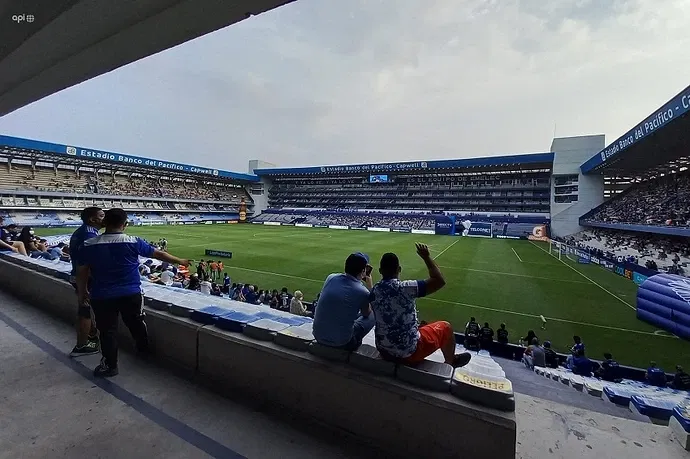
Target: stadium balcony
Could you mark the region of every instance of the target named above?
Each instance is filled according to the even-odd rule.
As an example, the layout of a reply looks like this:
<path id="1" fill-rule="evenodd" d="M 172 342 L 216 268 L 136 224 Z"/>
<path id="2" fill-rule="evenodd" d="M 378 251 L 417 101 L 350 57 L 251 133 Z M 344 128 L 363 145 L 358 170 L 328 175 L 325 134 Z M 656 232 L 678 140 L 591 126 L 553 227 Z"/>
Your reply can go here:
<path id="1" fill-rule="evenodd" d="M 412 210 L 421 208 L 436 211 L 464 210 L 549 213 L 550 187 L 550 175 L 542 172 L 524 173 L 505 171 L 501 173 L 484 173 L 412 174 L 400 174 L 384 182 L 371 183 L 369 176 L 354 176 L 307 179 L 299 177 L 276 177 L 269 191 L 269 207 L 348 207 L 402 209 Z"/>
<path id="2" fill-rule="evenodd" d="M 373 333 L 366 336 L 364 345 L 354 352 L 335 352 L 313 343 L 312 319 L 249 304 L 153 284 L 144 284 L 145 309 L 153 354 L 169 364 L 193 373 L 196 379 L 212 381 L 223 392 L 240 390 L 265 402 L 277 404 L 295 414 L 304 415 L 339 429 L 346 429 L 364 440 L 369 440 L 387 451 L 402 455 L 412 454 L 427 457 L 451 457 L 483 454 L 498 459 L 516 457 L 515 401 L 512 386 L 498 363 L 485 351 L 474 353 L 472 365 L 456 369 L 444 363 L 439 350 L 417 367 L 398 365 L 382 360 L 375 348 Z M 55 260 L 51 262 L 6 254 L 0 256 L 0 279 L 33 276 L 33 281 L 6 286 L 13 292 L 41 308 L 67 320 L 73 320 L 73 288 L 66 282 L 72 265 Z M 462 426 L 463 435 L 457 435 L 458 426 Z M 431 420 L 420 424 L 419 419 Z"/>
<path id="3" fill-rule="evenodd" d="M 253 204 L 252 199 L 242 186 L 229 184 L 222 186 L 208 182 L 207 178 L 191 179 L 173 178 L 149 172 L 122 172 L 115 170 L 108 172 L 82 169 L 70 168 L 56 164 L 52 167 L 24 164 L 0 156 L 0 162 L 5 161 L 2 167 L 7 169 L 7 173 L 0 174 L 0 191 L 31 192 L 94 196 L 102 196 L 111 198 L 120 198 L 124 196 L 140 198 L 165 198 L 179 200 L 225 202 L 239 205 L 243 199 L 247 205 Z"/>

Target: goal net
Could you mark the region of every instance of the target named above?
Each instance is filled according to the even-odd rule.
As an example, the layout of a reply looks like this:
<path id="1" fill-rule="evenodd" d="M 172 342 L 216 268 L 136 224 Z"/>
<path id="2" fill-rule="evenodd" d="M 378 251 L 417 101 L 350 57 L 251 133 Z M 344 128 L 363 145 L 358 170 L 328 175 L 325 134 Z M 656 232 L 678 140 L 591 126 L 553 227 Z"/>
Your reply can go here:
<path id="1" fill-rule="evenodd" d="M 549 253 L 556 258 L 560 260 L 567 259 L 573 262 L 579 262 L 579 255 L 581 251 L 574 246 L 568 245 L 564 243 L 556 241 L 549 240 Z"/>

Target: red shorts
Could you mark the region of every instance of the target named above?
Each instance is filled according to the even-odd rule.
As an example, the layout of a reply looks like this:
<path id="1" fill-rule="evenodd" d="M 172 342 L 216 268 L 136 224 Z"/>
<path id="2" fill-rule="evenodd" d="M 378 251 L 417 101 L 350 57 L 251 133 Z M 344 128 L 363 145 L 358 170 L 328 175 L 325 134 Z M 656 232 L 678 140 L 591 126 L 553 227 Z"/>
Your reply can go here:
<path id="1" fill-rule="evenodd" d="M 438 321 L 423 326 L 419 328 L 420 335 L 416 350 L 413 354 L 406 358 L 402 359 L 405 363 L 419 363 L 437 350 L 441 348 L 450 341 L 454 340 L 453 330 L 450 324 L 445 321 Z"/>

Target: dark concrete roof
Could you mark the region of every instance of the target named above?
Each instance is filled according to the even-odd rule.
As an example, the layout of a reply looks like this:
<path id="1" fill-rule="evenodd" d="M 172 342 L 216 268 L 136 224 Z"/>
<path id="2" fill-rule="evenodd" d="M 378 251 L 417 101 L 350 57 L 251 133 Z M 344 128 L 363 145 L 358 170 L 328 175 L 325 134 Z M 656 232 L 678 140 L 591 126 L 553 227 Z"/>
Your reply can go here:
<path id="1" fill-rule="evenodd" d="M 140 59 L 295 0 L 37 0 L 0 0 L 0 112 L 1 116 L 56 92 Z M 29 23 L 29 14 L 34 20 Z"/>

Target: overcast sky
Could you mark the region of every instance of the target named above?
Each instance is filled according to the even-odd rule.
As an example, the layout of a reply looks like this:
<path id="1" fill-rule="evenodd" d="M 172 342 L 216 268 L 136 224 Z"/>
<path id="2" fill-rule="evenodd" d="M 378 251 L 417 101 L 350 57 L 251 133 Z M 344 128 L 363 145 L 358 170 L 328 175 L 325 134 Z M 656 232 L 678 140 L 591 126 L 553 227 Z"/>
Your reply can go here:
<path id="1" fill-rule="evenodd" d="M 0 118 L 0 133 L 85 147 L 245 172 L 249 159 L 260 159 L 283 166 L 293 166 L 469 157 L 548 151 L 555 130 L 557 136 L 606 133 L 608 144 L 690 84 L 690 1 L 684 0 L 299 0 L 290 4 L 129 65 L 66 90 Z"/>

